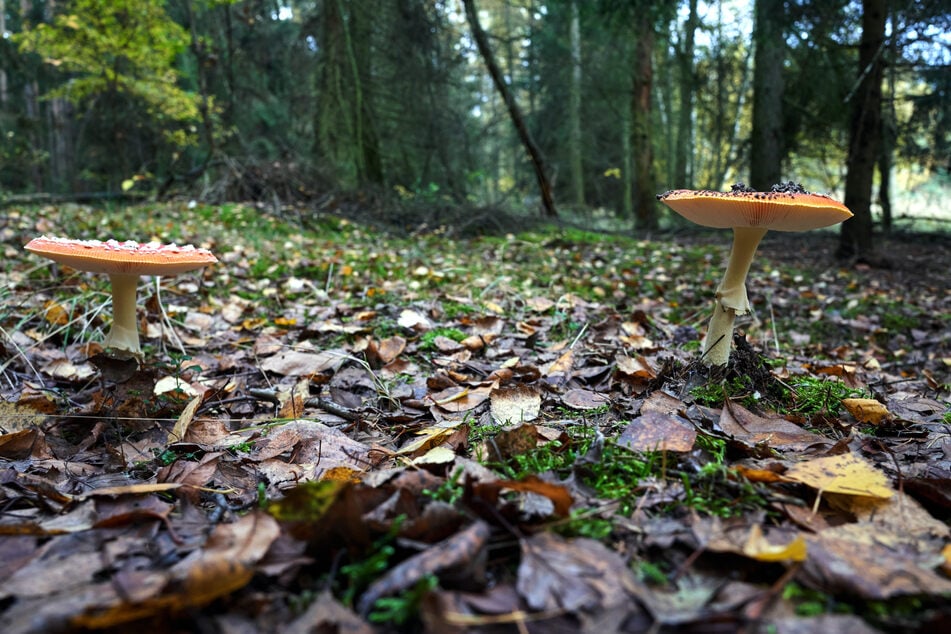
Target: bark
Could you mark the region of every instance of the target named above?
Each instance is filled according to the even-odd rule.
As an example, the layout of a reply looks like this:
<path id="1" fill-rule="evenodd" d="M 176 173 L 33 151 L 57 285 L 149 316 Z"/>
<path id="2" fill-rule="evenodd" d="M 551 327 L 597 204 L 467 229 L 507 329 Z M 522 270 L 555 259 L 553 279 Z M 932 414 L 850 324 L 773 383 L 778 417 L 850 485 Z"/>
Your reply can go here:
<path id="1" fill-rule="evenodd" d="M 752 188 L 761 191 L 768 191 L 772 185 L 780 182 L 784 144 L 783 139 L 783 96 L 784 86 L 782 73 L 785 54 L 785 43 L 783 31 L 784 17 L 784 0 L 756 0 L 754 10 L 754 40 L 755 50 L 753 79 L 752 138 L 750 161 L 750 184 Z"/>
<path id="2" fill-rule="evenodd" d="M 216 145 L 211 108 L 211 98 L 207 68 L 214 62 L 210 62 L 206 47 L 196 29 L 194 12 L 191 0 L 184 0 L 183 5 L 190 36 L 190 49 L 195 59 L 196 65 L 196 78 L 200 96 L 199 111 L 202 122 L 202 130 L 206 145 L 204 157 L 200 163 L 189 170 L 184 177 L 175 173 L 174 169 L 176 160 L 156 194 L 158 199 L 163 199 L 177 179 L 182 178 L 190 182 L 202 176 L 205 172 L 216 150 Z"/>
<path id="3" fill-rule="evenodd" d="M 633 91 L 631 109 L 633 160 L 634 166 L 634 208 L 636 224 L 639 229 L 653 229 L 657 227 L 656 198 L 656 189 L 654 173 L 651 125 L 651 96 L 653 76 L 652 58 L 654 42 L 654 34 L 652 26 L 644 21 L 639 21 L 636 27 L 635 56 L 632 67 L 633 75 Z"/>
<path id="4" fill-rule="evenodd" d="M 362 171 L 360 175 L 362 181 L 381 185 L 384 180 L 379 138 L 376 129 L 372 108 L 365 86 L 370 81 L 372 52 L 371 41 L 371 22 L 374 9 L 365 1 L 351 4 L 349 16 L 350 20 L 344 31 L 353 72 L 353 82 L 355 109 L 357 120 L 357 140 Z"/>
<path id="5" fill-rule="evenodd" d="M 693 142 L 693 101 L 695 81 L 694 74 L 694 50 L 695 32 L 699 23 L 697 12 L 697 0 L 690 0 L 688 16 L 684 26 L 684 44 L 677 52 L 678 74 L 680 99 L 679 122 L 677 128 L 677 134 L 674 176 L 675 187 L 692 188 L 692 176 L 688 174 L 688 163 Z"/>
<path id="6" fill-rule="evenodd" d="M 897 135 L 897 116 L 895 110 L 896 61 L 898 56 L 897 43 L 897 38 L 891 37 L 889 43 L 888 76 L 887 82 L 888 88 L 888 98 L 884 101 L 883 114 L 881 149 L 879 155 L 878 169 L 880 178 L 879 185 L 878 199 L 882 212 L 882 227 L 884 232 L 889 232 L 892 227 L 891 182 L 891 173 L 893 162 L 893 157 Z"/>
<path id="7" fill-rule="evenodd" d="M 5 109 L 8 101 L 8 78 L 5 66 L 0 66 L 0 109 Z M 5 0 L 0 0 L 0 34 L 6 34 L 6 26 L 5 13 L 6 11 Z"/>
<path id="8" fill-rule="evenodd" d="M 849 99 L 851 111 L 849 148 L 844 203 L 855 215 L 842 225 L 837 254 L 839 258 L 868 261 L 874 258 L 874 246 L 871 210 L 871 201 L 874 171 L 881 147 L 881 110 L 883 61 L 886 15 L 886 0 L 863 0 L 862 33 L 859 48 L 858 82 Z"/>
<path id="9" fill-rule="evenodd" d="M 570 35 L 571 77 L 569 87 L 569 154 L 570 176 L 574 203 L 580 207 L 584 207 L 585 201 L 582 149 L 581 107 L 582 99 L 582 70 L 580 20 L 578 4 L 575 0 L 570 5 L 571 14 L 570 19 Z"/>
<path id="10" fill-rule="evenodd" d="M 544 214 L 550 217 L 557 217 L 557 212 L 552 194 L 550 182 L 547 175 L 547 168 L 541 151 L 532 137 L 517 102 L 505 81 L 489 44 L 488 38 L 479 21 L 475 0 L 464 0 L 466 16 L 474 39 L 488 71 L 504 103 L 521 142 L 529 155 L 539 188 Z"/>
<path id="11" fill-rule="evenodd" d="M 50 174 L 51 185 L 56 190 L 72 190 L 71 176 L 72 168 L 75 164 L 72 150 L 73 146 L 71 141 L 72 127 L 71 106 L 63 97 L 54 97 L 46 100 L 45 106 L 48 125 L 48 139 Z"/>

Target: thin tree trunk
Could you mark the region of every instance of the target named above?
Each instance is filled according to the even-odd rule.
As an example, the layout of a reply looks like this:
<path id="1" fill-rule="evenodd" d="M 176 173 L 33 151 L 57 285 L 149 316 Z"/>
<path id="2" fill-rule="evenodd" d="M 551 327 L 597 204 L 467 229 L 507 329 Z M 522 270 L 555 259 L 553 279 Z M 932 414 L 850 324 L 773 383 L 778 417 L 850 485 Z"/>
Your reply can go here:
<path id="1" fill-rule="evenodd" d="M 8 77 L 5 67 L 0 66 L 0 109 L 5 109 L 8 101 Z M 6 34 L 6 26 L 5 13 L 6 9 L 5 4 L 5 0 L 0 0 L 0 34 Z"/>
<path id="2" fill-rule="evenodd" d="M 893 35 L 889 38 L 888 80 L 887 78 L 888 94 L 887 104 L 883 109 L 882 134 L 882 147 L 879 155 L 878 170 L 880 175 L 878 201 L 882 210 L 882 227 L 884 232 L 889 232 L 892 227 L 891 184 L 891 174 L 894 150 L 897 133 L 897 118 L 895 110 L 895 95 L 897 48 L 897 38 Z M 892 18 L 892 33 L 894 34 L 894 18 Z"/>
<path id="3" fill-rule="evenodd" d="M 653 26 L 642 20 L 637 23 L 635 37 L 635 50 L 633 64 L 632 100 L 631 109 L 633 161 L 634 165 L 634 209 L 636 224 L 639 229 L 653 229 L 657 227 L 656 200 L 656 188 L 653 169 L 653 154 L 651 128 L 651 97 L 653 74 L 652 60 L 654 40 Z"/>
<path id="4" fill-rule="evenodd" d="M 507 108 L 510 117 L 522 143 L 528 153 L 534 169 L 545 215 L 551 217 L 558 217 L 543 155 L 532 137 L 519 107 L 505 81 L 492 52 L 486 35 L 479 22 L 477 9 L 474 0 L 464 0 L 466 16 L 476 44 L 494 84 Z"/>
<path id="5" fill-rule="evenodd" d="M 780 182 L 783 151 L 783 96 L 784 86 L 782 73 L 785 54 L 783 27 L 785 20 L 783 0 L 755 0 L 754 11 L 754 29 L 753 34 L 755 50 L 753 81 L 753 107 L 752 141 L 750 155 L 750 184 L 752 188 L 761 191 L 768 191 L 772 185 Z"/>
<path id="6" fill-rule="evenodd" d="M 632 218 L 634 214 L 634 178 L 632 134 L 631 108 L 623 108 L 621 112 L 620 130 L 622 163 L 621 167 L 622 189 L 621 209 L 623 217 L 627 219 Z"/>
<path id="7" fill-rule="evenodd" d="M 70 140 L 71 128 L 70 105 L 63 97 L 55 97 L 46 100 L 46 109 L 48 120 L 48 140 L 51 184 L 54 190 L 64 191 L 72 189 L 71 176 L 73 163 Z"/>
<path id="8" fill-rule="evenodd" d="M 862 34 L 859 46 L 859 62 L 857 83 L 849 98 L 851 109 L 850 135 L 845 192 L 845 204 L 855 215 L 842 224 L 837 254 L 840 258 L 869 261 L 873 256 L 874 245 L 871 209 L 871 199 L 875 166 L 879 158 L 881 143 L 881 92 L 886 15 L 886 0 L 862 0 Z"/>
<path id="9" fill-rule="evenodd" d="M 196 67 L 196 77 L 200 95 L 199 110 L 202 121 L 202 129 L 206 144 L 205 155 L 201 162 L 187 171 L 183 179 L 190 181 L 199 178 L 206 170 L 215 152 L 216 147 L 213 121 L 211 115 L 211 98 L 209 94 L 207 67 L 208 59 L 205 46 L 199 36 L 195 27 L 195 18 L 191 0 L 184 0 L 183 5 L 185 12 L 187 24 L 191 38 L 190 49 L 195 59 Z M 175 161 L 172 166 L 164 181 L 158 189 L 156 195 L 159 199 L 163 198 L 176 180 Z"/>
<path id="10" fill-rule="evenodd" d="M 697 12 L 697 0 L 690 0 L 688 16 L 684 26 L 684 41 L 683 46 L 677 53 L 679 90 L 680 99 L 679 122 L 677 128 L 676 150 L 673 182 L 677 187 L 692 188 L 692 175 L 688 173 L 689 158 L 693 142 L 693 99 L 695 82 L 694 73 L 694 52 L 695 32 L 699 23 Z"/>
<path id="11" fill-rule="evenodd" d="M 577 0 L 572 0 L 570 7 L 571 13 L 569 35 L 571 63 L 571 77 L 569 87 L 569 154 L 570 176 L 574 203 L 580 207 L 584 207 L 585 201 L 584 180 L 582 156 L 582 129 L 581 124 L 582 84 L 582 66 L 580 20 L 579 10 Z"/>
<path id="12" fill-rule="evenodd" d="M 28 129 L 29 143 L 30 147 L 40 147 L 37 130 L 39 121 L 39 92 L 38 81 L 34 79 L 25 83 L 23 88 L 24 110 L 26 119 L 33 123 Z M 44 191 L 45 187 L 43 170 L 38 162 L 34 161 L 30 163 L 30 173 L 33 189 L 37 191 Z"/>

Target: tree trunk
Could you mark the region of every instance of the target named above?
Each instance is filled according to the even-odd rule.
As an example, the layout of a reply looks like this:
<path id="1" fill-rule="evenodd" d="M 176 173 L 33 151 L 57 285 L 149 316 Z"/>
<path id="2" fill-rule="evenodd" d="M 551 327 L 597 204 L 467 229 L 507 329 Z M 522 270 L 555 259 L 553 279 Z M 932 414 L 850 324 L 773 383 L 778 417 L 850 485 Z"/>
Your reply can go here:
<path id="1" fill-rule="evenodd" d="M 72 132 L 72 126 L 71 107 L 64 97 L 54 97 L 46 100 L 45 107 L 47 113 L 50 178 L 52 189 L 59 191 L 68 191 L 73 189 L 72 174 L 75 162 L 73 158 L 71 138 Z"/>
<path id="2" fill-rule="evenodd" d="M 557 211 L 554 203 L 544 158 L 528 129 L 520 109 L 505 81 L 493 54 L 486 35 L 479 22 L 475 0 L 464 0 L 466 16 L 474 39 L 488 71 L 507 108 L 510 117 L 522 143 L 528 153 L 534 169 L 545 215 L 551 217 L 557 217 Z"/>
<path id="3" fill-rule="evenodd" d="M 384 179 L 379 137 L 376 131 L 375 119 L 366 87 L 371 80 L 372 74 L 371 70 L 372 52 L 371 38 L 372 34 L 371 23 L 376 9 L 366 0 L 349 4 L 349 24 L 345 25 L 344 31 L 353 70 L 353 85 L 355 105 L 355 115 L 357 119 L 357 142 L 362 170 L 359 180 L 375 184 L 382 184 Z"/>
<path id="4" fill-rule="evenodd" d="M 40 113 L 39 100 L 39 85 L 37 79 L 32 79 L 24 84 L 23 90 L 24 110 L 25 117 L 30 123 L 27 134 L 28 134 L 30 146 L 36 148 L 41 146 L 38 133 Z M 46 187 L 43 171 L 38 161 L 30 161 L 30 175 L 32 182 L 32 186 L 35 191 L 43 191 Z"/>
<path id="5" fill-rule="evenodd" d="M 572 0 L 570 7 L 570 37 L 571 77 L 569 87 L 569 154 L 570 176 L 574 203 L 580 207 L 585 205 L 584 180 L 582 154 L 582 129 L 581 124 L 582 84 L 582 64 L 579 8 L 576 0 Z"/>
<path id="6" fill-rule="evenodd" d="M 842 224 L 837 255 L 843 259 L 866 260 L 873 257 L 874 244 L 871 211 L 871 200 L 874 172 L 881 145 L 881 87 L 883 71 L 883 56 L 886 16 L 886 0 L 862 0 L 862 34 L 859 46 L 859 60 L 857 84 L 849 99 L 851 110 L 850 135 L 845 192 L 845 204 L 855 216 Z"/>
<path id="7" fill-rule="evenodd" d="M 887 104 L 883 109 L 882 132 L 882 143 L 879 155 L 878 169 L 880 177 L 878 199 L 882 212 L 882 228 L 884 232 L 889 232 L 892 227 L 891 184 L 891 173 L 893 162 L 893 156 L 897 134 L 897 118 L 895 108 L 896 61 L 898 56 L 897 43 L 897 38 L 893 35 L 889 40 L 888 77 L 887 81 L 888 91 Z M 892 17 L 892 32 L 894 33 L 895 23 Z"/>
<path id="8" fill-rule="evenodd" d="M 8 78 L 5 66 L 0 66 L 0 108 L 5 110 L 8 99 Z M 5 0 L 0 0 L 0 34 L 6 34 L 6 22 L 5 15 L 6 9 L 5 4 Z"/>
<path id="9" fill-rule="evenodd" d="M 651 128 L 651 96 L 653 73 L 652 59 L 654 40 L 653 26 L 643 20 L 639 20 L 635 30 L 635 50 L 633 63 L 632 102 L 631 106 L 632 140 L 634 171 L 634 208 L 636 224 L 640 230 L 657 228 L 656 197 L 656 188 L 653 169 L 653 154 Z"/>
<path id="10" fill-rule="evenodd" d="M 750 161 L 750 187 L 760 191 L 768 191 L 772 185 L 780 182 L 782 173 L 783 141 L 783 94 L 784 86 L 782 73 L 785 54 L 785 44 L 783 26 L 785 20 L 783 0 L 756 0 L 754 8 L 754 28 L 753 35 L 755 50 L 753 79 L 752 138 Z"/>
<path id="11" fill-rule="evenodd" d="M 694 47 L 695 33 L 699 22 L 697 12 L 697 0 L 690 0 L 688 17 L 684 25 L 684 44 L 677 52 L 679 90 L 680 100 L 679 121 L 677 127 L 677 135 L 673 185 L 679 188 L 692 188 L 692 175 L 688 175 L 688 164 L 693 142 L 693 100 L 695 80 L 694 75 Z"/>

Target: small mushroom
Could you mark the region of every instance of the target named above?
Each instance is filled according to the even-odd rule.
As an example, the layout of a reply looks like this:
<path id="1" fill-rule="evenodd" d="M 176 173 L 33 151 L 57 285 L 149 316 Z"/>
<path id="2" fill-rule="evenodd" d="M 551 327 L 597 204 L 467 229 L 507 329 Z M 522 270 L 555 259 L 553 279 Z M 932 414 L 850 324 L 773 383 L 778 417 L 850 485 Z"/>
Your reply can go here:
<path id="1" fill-rule="evenodd" d="M 176 275 L 204 267 L 218 261 L 210 251 L 189 245 L 162 244 L 154 242 L 144 244 L 133 241 L 118 241 L 78 240 L 46 236 L 32 239 L 25 247 L 26 250 L 77 270 L 108 274 L 111 282 L 114 318 L 112 327 L 104 342 L 105 347 L 129 353 L 137 358 L 141 356 L 136 317 L 136 295 L 138 278 L 143 275 L 165 276 Z"/>
<path id="2" fill-rule="evenodd" d="M 804 231 L 837 224 L 853 216 L 843 204 L 823 195 L 806 192 L 801 185 L 790 182 L 773 186 L 770 192 L 754 191 L 741 183 L 735 184 L 730 192 L 703 190 L 675 190 L 659 195 L 658 199 L 682 216 L 699 225 L 717 228 L 733 228 L 734 239 L 725 274 L 717 290 L 715 308 L 704 340 L 702 362 L 708 366 L 724 366 L 728 363 L 732 342 L 735 316 L 749 311 L 750 307 L 745 282 L 754 255 L 759 243 L 767 230 L 790 231 Z"/>

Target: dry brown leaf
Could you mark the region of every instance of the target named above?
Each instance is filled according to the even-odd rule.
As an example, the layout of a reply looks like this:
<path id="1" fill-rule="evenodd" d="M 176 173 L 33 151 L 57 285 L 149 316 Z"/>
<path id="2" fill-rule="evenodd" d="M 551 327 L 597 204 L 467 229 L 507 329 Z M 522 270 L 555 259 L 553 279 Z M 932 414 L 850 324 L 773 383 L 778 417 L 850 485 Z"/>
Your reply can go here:
<path id="1" fill-rule="evenodd" d="M 339 350 L 329 350 L 318 352 L 306 352 L 291 350 L 286 350 L 265 359 L 261 364 L 261 370 L 287 376 L 309 376 L 330 370 L 339 368 L 348 358 L 346 352 Z"/>
<path id="2" fill-rule="evenodd" d="M 554 361 L 541 369 L 542 376 L 551 377 L 557 375 L 561 375 L 566 378 L 570 376 L 574 363 L 574 353 L 572 349 L 569 349 L 563 353 Z"/>
<path id="3" fill-rule="evenodd" d="M 544 532 L 522 540 L 522 558 L 518 569 L 517 590 L 532 610 L 603 611 L 620 604 L 629 603 L 637 582 L 624 560 L 599 542 L 583 538 L 568 540 L 549 532 Z"/>
<path id="4" fill-rule="evenodd" d="M 539 417 L 541 406 L 541 395 L 534 387 L 523 385 L 514 385 L 516 386 L 499 388 L 492 391 L 490 399 L 490 412 L 494 421 L 501 425 L 514 425 L 532 421 Z"/>
<path id="5" fill-rule="evenodd" d="M 478 406 L 488 399 L 492 390 L 492 386 L 484 386 L 472 388 L 455 386 L 431 395 L 437 407 L 446 412 L 453 413 L 458 413 L 468 411 Z"/>
<path id="6" fill-rule="evenodd" d="M 608 395 L 584 389 L 570 389 L 561 398 L 564 405 L 573 409 L 584 411 L 600 408 L 611 404 L 611 399 Z"/>
<path id="7" fill-rule="evenodd" d="M 688 452 L 693 448 L 697 434 L 696 430 L 693 425 L 677 416 L 667 415 L 657 412 L 648 412 L 632 420 L 621 433 L 617 441 L 618 445 L 622 446 L 634 451 L 661 451 Z"/>
<path id="8" fill-rule="evenodd" d="M 798 450 L 822 443 L 830 444 L 826 438 L 811 432 L 781 417 L 774 415 L 767 417 L 756 415 L 740 405 L 727 400 L 725 405 L 722 409 L 719 421 L 720 429 L 737 440 L 753 445 L 764 444 L 772 448 Z"/>

